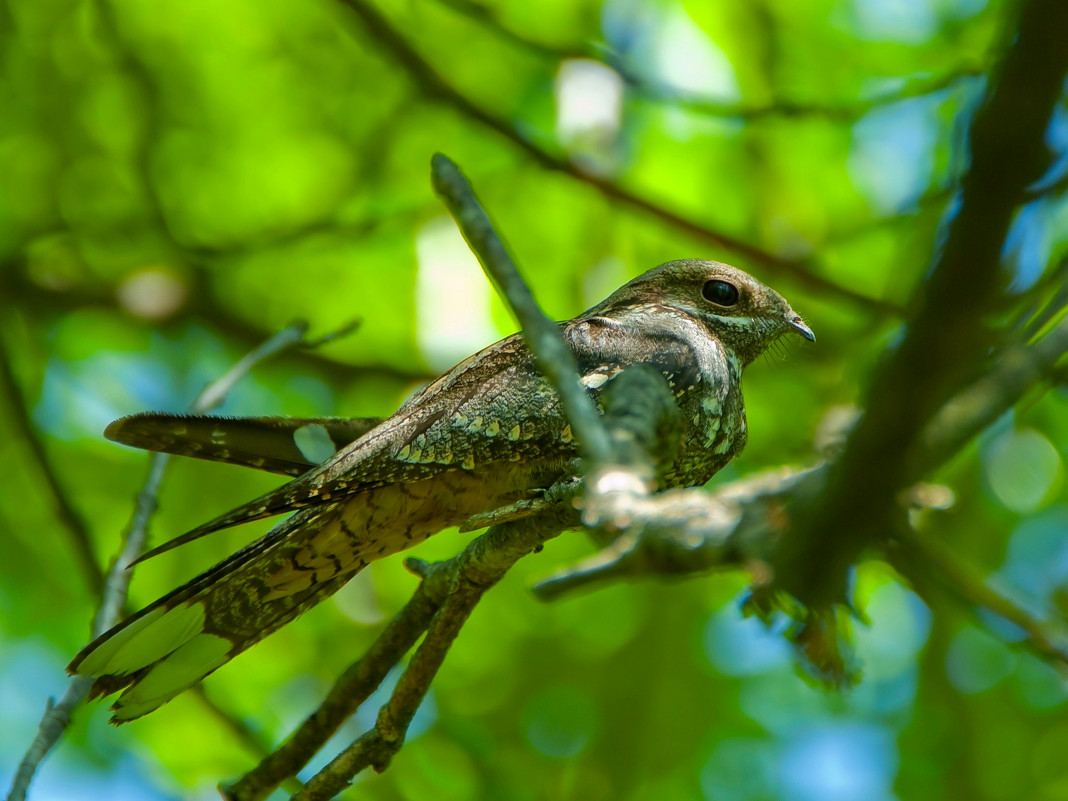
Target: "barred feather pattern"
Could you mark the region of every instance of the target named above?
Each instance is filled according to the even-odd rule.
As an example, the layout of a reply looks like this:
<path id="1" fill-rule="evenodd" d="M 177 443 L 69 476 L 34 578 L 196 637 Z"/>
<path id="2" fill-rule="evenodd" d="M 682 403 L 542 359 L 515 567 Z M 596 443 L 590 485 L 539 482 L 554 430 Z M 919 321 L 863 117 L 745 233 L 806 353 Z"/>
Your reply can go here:
<path id="1" fill-rule="evenodd" d="M 289 420 L 270 418 L 227 419 L 143 415 L 116 421 L 107 435 L 132 445 L 226 461 L 295 476 L 292 481 L 149 552 L 148 557 L 228 526 L 283 513 L 295 513 L 266 535 L 119 624 L 80 651 L 68 669 L 95 678 L 94 694 L 124 691 L 115 704 L 113 722 L 125 722 L 153 710 L 337 590 L 363 567 L 480 513 L 516 502 L 576 473 L 577 443 L 553 391 L 518 334 L 476 353 L 419 392 L 389 418 Z M 733 267 L 715 262 L 689 260 L 665 264 L 633 280 L 597 306 L 560 327 L 578 362 L 583 382 L 595 399 L 614 375 L 633 363 L 656 365 L 671 385 L 680 410 L 680 448 L 676 460 L 661 472 L 668 487 L 703 484 L 744 446 L 747 433 L 741 386 L 741 370 L 777 339 L 791 330 L 811 339 L 811 332 L 778 294 Z M 737 289 L 737 302 L 728 308 L 703 298 L 709 282 L 727 282 Z"/>

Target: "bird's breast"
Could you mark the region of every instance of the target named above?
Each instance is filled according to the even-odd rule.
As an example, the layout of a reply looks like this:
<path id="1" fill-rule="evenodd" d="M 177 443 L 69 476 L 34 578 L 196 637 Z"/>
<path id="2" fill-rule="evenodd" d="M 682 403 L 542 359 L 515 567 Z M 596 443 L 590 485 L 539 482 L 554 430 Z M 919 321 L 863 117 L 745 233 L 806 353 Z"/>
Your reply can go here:
<path id="1" fill-rule="evenodd" d="M 679 453 L 666 477 L 667 486 L 692 486 L 704 484 L 744 447 L 747 437 L 745 410 L 741 390 L 741 366 L 737 359 L 732 359 L 717 342 L 713 342 L 702 362 L 698 380 L 678 393 L 681 426 Z"/>

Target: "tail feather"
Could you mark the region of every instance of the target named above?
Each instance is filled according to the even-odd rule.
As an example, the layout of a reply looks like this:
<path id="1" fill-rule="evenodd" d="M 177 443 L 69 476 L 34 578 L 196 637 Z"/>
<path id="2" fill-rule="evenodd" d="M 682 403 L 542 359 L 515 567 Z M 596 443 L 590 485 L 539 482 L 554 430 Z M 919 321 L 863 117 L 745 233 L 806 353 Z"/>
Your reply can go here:
<path id="1" fill-rule="evenodd" d="M 197 682 L 258 641 L 335 592 L 366 564 L 356 559 L 342 572 L 327 575 L 305 570 L 296 560 L 303 543 L 301 538 L 286 537 L 296 529 L 314 530 L 327 523 L 331 507 L 301 511 L 260 539 L 124 621 L 89 644 L 69 663 L 68 672 L 96 678 L 90 692 L 94 697 L 124 690 L 114 705 L 113 723 L 122 723 L 149 713 Z M 306 580 L 293 581 L 294 574 Z"/>
<path id="2" fill-rule="evenodd" d="M 249 417 L 242 418 L 158 413 L 143 413 L 122 418 L 111 423 L 104 431 L 106 438 L 128 445 L 148 450 L 229 463 L 289 476 L 299 476 L 330 458 L 337 452 L 380 424 L 383 418 L 315 418 Z"/>
<path id="3" fill-rule="evenodd" d="M 136 677 L 112 707 L 114 714 L 111 720 L 117 724 L 135 719 L 156 709 L 186 689 L 198 682 L 231 659 L 232 643 L 223 638 L 202 634 L 198 634 Z"/>

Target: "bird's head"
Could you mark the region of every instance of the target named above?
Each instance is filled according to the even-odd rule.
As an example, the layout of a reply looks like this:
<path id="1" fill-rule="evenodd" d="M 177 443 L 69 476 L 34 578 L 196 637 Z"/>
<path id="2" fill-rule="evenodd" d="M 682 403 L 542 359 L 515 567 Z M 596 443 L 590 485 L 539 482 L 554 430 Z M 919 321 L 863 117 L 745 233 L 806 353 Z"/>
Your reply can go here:
<path id="1" fill-rule="evenodd" d="M 782 296 L 741 270 L 719 262 L 695 259 L 686 259 L 666 263 L 650 270 L 627 283 L 596 308 L 600 313 L 609 314 L 614 310 L 643 307 L 683 315 L 699 322 L 729 350 L 739 357 L 743 365 L 752 362 L 780 337 L 792 332 L 814 342 L 814 334 Z"/>

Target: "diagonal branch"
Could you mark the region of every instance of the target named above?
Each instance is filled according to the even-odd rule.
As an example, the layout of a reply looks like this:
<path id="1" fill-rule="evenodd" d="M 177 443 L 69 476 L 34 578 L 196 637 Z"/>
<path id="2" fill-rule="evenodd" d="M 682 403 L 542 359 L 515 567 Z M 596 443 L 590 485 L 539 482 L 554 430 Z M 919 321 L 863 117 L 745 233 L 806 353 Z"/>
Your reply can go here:
<path id="1" fill-rule="evenodd" d="M 486 272 L 500 289 L 520 323 L 526 343 L 537 359 L 538 366 L 560 396 L 562 408 L 574 430 L 583 453 L 596 464 L 611 462 L 611 444 L 592 400 L 580 383 L 576 359 L 561 337 L 558 325 L 545 315 L 538 305 L 468 182 L 453 161 L 439 152 L 432 157 L 432 183 L 453 216 L 465 238 Z"/>
<path id="2" fill-rule="evenodd" d="M 924 537 L 906 529 L 897 532 L 894 547 L 887 549 L 888 561 L 910 583 L 930 606 L 931 588 L 939 587 L 954 599 L 974 609 L 986 609 L 1020 628 L 1024 635 L 1020 643 L 1039 658 L 1064 672 L 1068 671 L 1068 638 L 1062 626 L 1055 627 L 1039 619 L 1011 597 L 993 588 L 969 565 L 965 563 L 939 541 Z"/>
<path id="3" fill-rule="evenodd" d="M 502 135 L 544 168 L 562 173 L 595 189 L 607 198 L 650 215 L 692 236 L 735 253 L 773 273 L 787 276 L 808 289 L 850 302 L 881 316 L 901 316 L 904 312 L 892 302 L 869 297 L 813 272 L 809 263 L 780 256 L 658 204 L 615 183 L 582 171 L 564 156 L 536 142 L 506 119 L 483 108 L 445 81 L 377 9 L 363 0 L 339 0 L 358 16 L 373 41 L 406 69 L 417 86 L 430 98 L 446 104 L 465 116 Z"/>
<path id="4" fill-rule="evenodd" d="M 270 756 L 224 791 L 231 801 L 261 801 L 287 776 L 295 775 L 358 706 L 363 703 L 425 630 L 425 636 L 371 728 L 319 772 L 295 798 L 305 801 L 330 798 L 345 788 L 356 774 L 370 767 L 382 772 L 402 745 L 407 729 L 461 628 L 486 591 L 501 579 L 514 563 L 566 529 L 579 524 L 571 485 L 553 487 L 539 513 L 492 527 L 453 559 L 431 565 L 410 558 L 405 564 L 424 579 L 414 595 L 362 657 L 346 671 L 317 710 Z M 540 310 L 471 188 L 454 163 L 439 153 L 432 161 L 432 181 L 484 267 L 520 321 L 529 346 L 559 395 L 579 441 L 598 443 L 583 450 L 591 464 L 620 472 L 615 462 L 662 448 L 658 434 L 671 425 L 666 420 L 677 414 L 671 392 L 656 370 L 641 367 L 622 372 L 606 389 L 606 414 L 603 421 L 579 383 L 573 356 L 560 337 L 558 327 Z M 640 398 L 644 414 L 634 414 L 630 402 Z"/>
<path id="5" fill-rule="evenodd" d="M 796 534 L 785 541 L 774 562 L 779 585 L 813 606 L 837 602 L 844 597 L 847 571 L 864 549 L 886 537 L 881 522 L 891 517 L 897 492 L 914 480 L 917 441 L 935 413 L 962 387 L 996 341 L 986 319 L 999 303 L 1006 277 L 1001 267 L 1001 253 L 1015 210 L 1026 199 L 1027 187 L 1039 178 L 1049 159 L 1043 136 L 1062 90 L 1068 57 L 1061 32 L 1068 28 L 1068 5 L 1060 0 L 1033 0 L 1023 5 L 1018 34 L 1005 59 L 999 77 L 975 119 L 970 132 L 971 168 L 962 182 L 962 204 L 928 280 L 919 292 L 915 314 L 900 345 L 889 355 L 870 383 L 863 416 L 830 476 L 828 490 L 798 517 Z"/>
<path id="6" fill-rule="evenodd" d="M 305 790 L 294 796 L 294 801 L 320 801 L 331 798 L 345 788 L 356 774 L 370 767 L 379 772 L 385 770 L 394 755 L 401 748 L 408 727 L 461 628 L 483 595 L 522 557 L 536 550 L 545 542 L 576 522 L 573 511 L 564 510 L 491 528 L 456 557 L 446 562 L 428 566 L 424 573 L 424 580 L 440 577 L 448 582 L 448 593 L 432 618 L 425 637 L 401 676 L 388 701 L 380 710 L 374 727 L 356 740 L 307 783 Z"/>
<path id="7" fill-rule="evenodd" d="M 225 797 L 234 801 L 255 801 L 266 798 L 284 780 L 297 774 L 341 726 L 378 687 L 392 668 L 400 661 L 427 629 L 441 605 L 448 588 L 444 582 L 445 574 L 439 570 L 424 570 L 419 573 L 424 577 L 411 599 L 393 618 L 360 659 L 349 667 L 337 680 L 322 703 L 275 751 L 267 755 L 257 766 L 231 785 L 222 789 Z"/>
<path id="8" fill-rule="evenodd" d="M 123 544 L 119 555 L 105 577 L 103 596 L 92 626 L 93 637 L 98 636 L 115 624 L 125 604 L 131 572 L 128 568 L 142 552 L 150 519 L 156 510 L 158 492 L 169 458 L 165 453 L 151 456 L 148 478 L 136 497 L 133 517 L 123 537 Z M 7 801 L 24 801 L 30 784 L 41 762 L 62 736 L 70 722 L 73 709 L 84 699 L 92 682 L 90 678 L 74 677 L 57 705 L 49 700 L 35 737 L 16 770 Z M 305 343 L 306 323 L 298 322 L 279 332 L 243 358 L 221 378 L 206 387 L 190 407 L 190 413 L 204 414 L 217 407 L 236 383 L 260 362 L 282 351 Z"/>
<path id="9" fill-rule="evenodd" d="M 999 355 L 994 369 L 957 394 L 938 411 L 924 429 L 919 440 L 920 447 L 909 473 L 921 476 L 946 461 L 982 430 L 994 422 L 1018 401 L 1032 387 L 1052 374 L 1057 364 L 1068 356 L 1068 315 L 1031 346 L 1017 345 L 1003 350 Z"/>
<path id="10" fill-rule="evenodd" d="M 683 108 L 690 112 L 714 117 L 738 119 L 750 122 L 783 118 L 820 117 L 836 121 L 851 122 L 877 108 L 907 99 L 929 95 L 951 87 L 958 82 L 984 74 L 985 68 L 966 64 L 938 75 L 885 80 L 891 81 L 900 80 L 903 85 L 863 98 L 834 103 L 807 102 L 778 99 L 771 103 L 755 105 L 743 102 L 724 102 L 654 83 L 626 68 L 618 54 L 602 43 L 590 43 L 583 46 L 558 46 L 535 40 L 504 24 L 490 7 L 474 0 L 436 0 L 441 5 L 446 6 L 476 23 L 496 36 L 543 58 L 559 61 L 571 59 L 589 59 L 600 61 L 616 71 L 631 91 L 644 99 Z"/>

